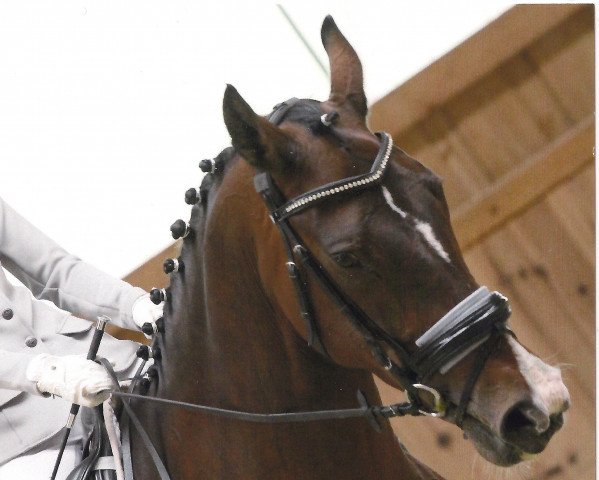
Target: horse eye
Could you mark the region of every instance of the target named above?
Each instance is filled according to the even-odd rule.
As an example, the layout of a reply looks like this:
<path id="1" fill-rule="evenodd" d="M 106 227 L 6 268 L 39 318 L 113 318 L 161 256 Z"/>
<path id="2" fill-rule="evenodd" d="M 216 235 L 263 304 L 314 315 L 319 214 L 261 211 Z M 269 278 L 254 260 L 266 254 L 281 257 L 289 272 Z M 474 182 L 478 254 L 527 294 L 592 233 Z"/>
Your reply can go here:
<path id="1" fill-rule="evenodd" d="M 344 268 L 348 268 L 357 267 L 361 266 L 359 259 L 353 254 L 349 252 L 339 252 L 332 255 L 332 257 L 338 265 Z"/>

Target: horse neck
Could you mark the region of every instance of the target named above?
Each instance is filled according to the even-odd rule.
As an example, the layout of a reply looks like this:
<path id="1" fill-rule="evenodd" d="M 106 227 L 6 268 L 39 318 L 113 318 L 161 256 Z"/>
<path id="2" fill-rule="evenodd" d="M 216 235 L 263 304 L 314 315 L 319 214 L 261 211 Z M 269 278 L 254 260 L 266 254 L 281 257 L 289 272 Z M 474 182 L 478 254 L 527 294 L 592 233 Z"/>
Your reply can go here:
<path id="1" fill-rule="evenodd" d="M 160 342 L 163 349 L 162 370 L 158 388 L 153 393 L 158 396 L 237 410 L 266 413 L 348 408 L 357 408 L 356 390 L 362 390 L 370 402 L 376 404 L 381 401 L 370 373 L 338 367 L 311 349 L 266 294 L 256 266 L 256 249 L 263 247 L 253 243 L 255 225 L 269 225 L 263 205 L 257 205 L 251 174 L 235 175 L 231 173 L 211 193 L 208 207 L 202 205 L 194 207 L 191 224 L 196 236 L 186 239 L 181 255 L 185 267 L 183 273 L 171 279 L 172 298 L 165 311 L 167 329 Z M 388 421 L 382 423 L 383 433 L 376 433 L 365 419 L 344 420 L 339 422 L 317 422 L 290 428 L 280 426 L 267 429 L 239 423 L 230 431 L 216 418 L 186 415 L 178 410 L 158 414 L 153 406 L 145 404 L 145 418 L 158 434 L 154 438 L 167 462 L 178 474 L 178 478 L 194 478 L 196 466 L 188 466 L 189 454 L 213 478 L 222 478 L 223 472 L 236 478 L 265 478 L 271 465 L 261 448 L 273 449 L 273 439 L 287 451 L 285 464 L 279 464 L 281 478 L 299 478 L 309 464 L 312 478 L 367 478 L 375 471 L 376 478 L 408 480 L 439 477 L 425 473 L 401 452 Z M 152 467 L 141 461 L 136 466 L 147 478 L 153 478 Z M 240 458 L 239 451 L 253 449 L 251 455 Z M 193 447 L 184 441 L 187 436 L 193 436 Z M 181 445 L 185 445 L 185 455 L 181 454 Z M 136 450 L 141 459 L 146 454 Z M 306 444 L 307 434 L 312 440 Z"/>
<path id="2" fill-rule="evenodd" d="M 341 368 L 326 360 L 308 346 L 266 294 L 256 264 L 257 249 L 270 247 L 255 244 L 255 229 L 270 224 L 264 207 L 253 189 L 250 169 L 242 164 L 236 167 L 242 174 L 227 174 L 220 185 L 213 187 L 204 220 L 200 212 L 194 212 L 198 218 L 191 222 L 197 237 L 188 241 L 182 252 L 185 269 L 183 281 L 173 281 L 173 301 L 171 305 L 172 342 L 167 331 L 166 344 L 177 342 L 176 349 L 167 344 L 168 358 L 175 371 L 166 374 L 175 386 L 182 370 L 175 366 L 194 364 L 193 368 L 202 379 L 202 388 L 187 394 L 195 400 L 212 401 L 221 406 L 261 410 L 270 412 L 294 407 L 302 409 L 326 407 L 356 406 L 356 390 L 373 384 L 371 374 Z M 216 388 L 205 388 L 210 383 Z M 340 390 L 346 398 L 340 399 Z"/>

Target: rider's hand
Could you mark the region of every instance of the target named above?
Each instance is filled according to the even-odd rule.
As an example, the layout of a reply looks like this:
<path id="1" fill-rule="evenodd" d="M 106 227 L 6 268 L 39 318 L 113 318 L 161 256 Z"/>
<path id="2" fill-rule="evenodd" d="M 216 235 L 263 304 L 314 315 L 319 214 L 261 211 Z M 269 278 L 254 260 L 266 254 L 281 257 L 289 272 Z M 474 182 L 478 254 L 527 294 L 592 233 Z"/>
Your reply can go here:
<path id="1" fill-rule="evenodd" d="M 50 394 L 59 396 L 68 401 L 87 407 L 93 407 L 108 399 L 113 386 L 111 378 L 104 368 L 95 362 L 76 355 L 60 356 L 55 356 L 47 354 L 39 354 L 29 362 L 26 373 L 28 380 L 35 382 L 38 390 L 44 395 Z"/>
<path id="2" fill-rule="evenodd" d="M 132 315 L 134 323 L 140 328 L 146 323 L 150 323 L 154 328 L 155 324 L 155 321 L 163 315 L 163 304 L 155 305 L 150 299 L 150 295 L 146 293 L 137 299 L 134 303 L 132 309 Z M 145 337 L 151 338 L 150 334 Z"/>

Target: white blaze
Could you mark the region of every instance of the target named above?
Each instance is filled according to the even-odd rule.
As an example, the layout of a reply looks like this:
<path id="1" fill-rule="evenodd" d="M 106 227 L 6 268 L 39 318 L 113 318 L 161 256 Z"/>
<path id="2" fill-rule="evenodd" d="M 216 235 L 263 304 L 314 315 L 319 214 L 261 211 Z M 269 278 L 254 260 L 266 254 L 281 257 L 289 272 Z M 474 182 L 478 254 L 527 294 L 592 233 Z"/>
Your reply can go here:
<path id="1" fill-rule="evenodd" d="M 408 214 L 395 204 L 391 194 L 388 189 L 384 186 L 382 186 L 382 192 L 387 204 L 388 204 L 391 209 L 402 216 L 402 218 L 406 218 Z"/>
<path id="2" fill-rule="evenodd" d="M 415 227 L 432 249 L 444 260 L 448 263 L 450 263 L 450 258 L 440 242 L 437 238 L 430 224 L 421 221 L 415 218 Z M 408 215 L 405 211 L 396 205 L 391 194 L 385 186 L 382 186 L 382 192 L 386 202 L 391 209 L 405 219 Z"/>
<path id="3" fill-rule="evenodd" d="M 442 258 L 449 264 L 450 260 L 449 256 L 435 235 L 430 224 L 423 222 L 419 220 L 416 220 L 416 228 L 422 235 L 429 244 L 438 254 Z"/>
<path id="4" fill-rule="evenodd" d="M 536 407 L 540 408 L 545 411 L 549 415 L 563 411 L 565 405 L 568 405 L 570 401 L 569 393 L 563 382 L 560 370 L 547 364 L 537 357 L 529 352 L 514 339 L 508 336 L 508 341 L 510 345 L 518 364 L 520 372 L 527 383 L 532 393 L 532 399 Z"/>

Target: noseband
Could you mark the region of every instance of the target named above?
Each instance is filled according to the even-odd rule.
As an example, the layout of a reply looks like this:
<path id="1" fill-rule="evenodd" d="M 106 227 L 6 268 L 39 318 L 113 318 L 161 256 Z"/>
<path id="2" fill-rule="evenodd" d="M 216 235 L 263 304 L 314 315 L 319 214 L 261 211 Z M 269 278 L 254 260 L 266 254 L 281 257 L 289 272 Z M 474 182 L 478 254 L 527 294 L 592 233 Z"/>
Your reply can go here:
<path id="1" fill-rule="evenodd" d="M 258 173 L 254 179 L 255 188 L 264 200 L 272 220 L 281 234 L 287 257 L 286 266 L 290 278 L 295 288 L 301 315 L 306 327 L 309 345 L 325 356 L 330 358 L 322 341 L 308 289 L 306 272 L 313 273 L 321 287 L 335 303 L 339 309 L 360 332 L 378 364 L 393 375 L 406 391 L 413 406 L 414 413 L 442 417 L 445 413 L 445 403 L 437 390 L 425 385 L 436 372 L 444 374 L 470 352 L 481 347 L 458 403 L 454 420 L 457 425 L 461 426 L 476 382 L 488 358 L 497 346 L 502 333 L 511 332 L 505 324 L 511 313 L 507 298 L 496 292 L 491 292 L 485 287 L 481 287 L 459 303 L 419 338 L 409 352 L 405 345 L 392 336 L 362 310 L 336 283 L 332 277 L 313 255 L 288 221 L 291 217 L 333 197 L 348 196 L 360 191 L 381 185 L 388 166 L 393 144 L 390 134 L 378 132 L 380 147 L 369 172 L 326 184 L 289 200 L 285 199 L 268 172 Z M 279 124 L 283 121 L 285 114 L 298 100 L 292 99 L 276 106 L 268 118 L 272 123 Z M 423 390 L 433 395 L 433 408 L 424 406 L 420 395 Z M 382 344 L 390 348 L 401 361 L 401 368 L 386 354 Z"/>

